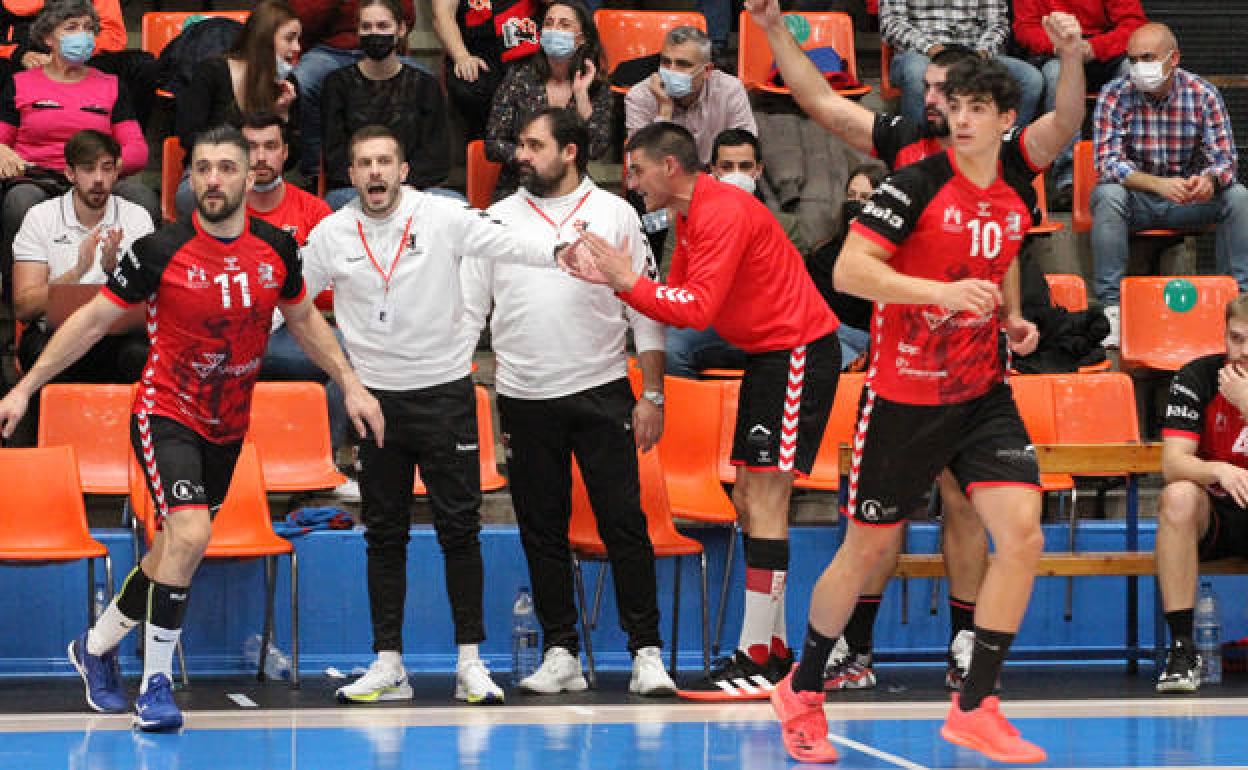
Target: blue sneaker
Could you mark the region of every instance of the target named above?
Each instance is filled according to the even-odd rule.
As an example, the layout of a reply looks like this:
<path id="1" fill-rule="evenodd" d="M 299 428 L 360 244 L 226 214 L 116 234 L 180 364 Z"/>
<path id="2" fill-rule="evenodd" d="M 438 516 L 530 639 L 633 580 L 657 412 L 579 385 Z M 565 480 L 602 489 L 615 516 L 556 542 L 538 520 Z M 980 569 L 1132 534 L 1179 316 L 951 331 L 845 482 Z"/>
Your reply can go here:
<path id="1" fill-rule="evenodd" d="M 87 651 L 87 633 L 85 632 L 77 638 L 71 641 L 68 647 L 68 658 L 78 672 L 84 683 L 86 700 L 90 708 L 101 713 L 124 713 L 127 709 L 127 702 L 121 684 L 116 652 L 112 651 L 100 656 L 91 655 Z"/>
<path id="2" fill-rule="evenodd" d="M 173 698 L 172 686 L 167 676 L 158 673 L 153 675 L 147 682 L 147 690 L 137 696 L 134 706 L 134 725 L 145 731 L 163 731 L 180 729 L 183 724 L 183 716 Z"/>

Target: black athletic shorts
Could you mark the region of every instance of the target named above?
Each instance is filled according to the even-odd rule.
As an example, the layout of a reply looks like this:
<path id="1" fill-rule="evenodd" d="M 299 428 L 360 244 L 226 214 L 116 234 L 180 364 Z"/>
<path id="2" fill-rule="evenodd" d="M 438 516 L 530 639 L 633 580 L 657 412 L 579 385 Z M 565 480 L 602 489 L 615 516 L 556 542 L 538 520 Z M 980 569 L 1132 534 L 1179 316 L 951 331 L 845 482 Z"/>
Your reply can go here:
<path id="1" fill-rule="evenodd" d="M 945 405 L 914 405 L 889 401 L 865 387 L 854 439 L 854 449 L 849 482 L 849 509 L 854 522 L 885 527 L 900 524 L 907 512 L 915 509 L 942 469 L 947 466 L 969 496 L 976 487 L 1014 485 L 1041 489 L 1035 453 L 1007 383 L 999 384 L 983 395 L 962 403 Z"/>
<path id="2" fill-rule="evenodd" d="M 154 501 L 158 529 L 165 516 L 184 508 L 207 507 L 214 516 L 226 497 L 241 448 L 241 442 L 218 444 L 208 441 L 193 430 L 171 419 L 160 416 L 133 415 L 131 421 L 131 441 Z"/>
<path id="3" fill-rule="evenodd" d="M 840 371 L 840 342 L 834 333 L 793 349 L 748 354 L 740 390 L 731 460 L 733 464 L 755 470 L 791 471 L 801 476 L 809 475 L 820 445 L 831 408 Z"/>
<path id="4" fill-rule="evenodd" d="M 1210 494 L 1210 521 L 1208 529 L 1200 541 L 1198 551 L 1200 560 L 1205 561 L 1229 557 L 1248 557 L 1248 510 L 1239 506 L 1229 494 L 1217 495 Z"/>

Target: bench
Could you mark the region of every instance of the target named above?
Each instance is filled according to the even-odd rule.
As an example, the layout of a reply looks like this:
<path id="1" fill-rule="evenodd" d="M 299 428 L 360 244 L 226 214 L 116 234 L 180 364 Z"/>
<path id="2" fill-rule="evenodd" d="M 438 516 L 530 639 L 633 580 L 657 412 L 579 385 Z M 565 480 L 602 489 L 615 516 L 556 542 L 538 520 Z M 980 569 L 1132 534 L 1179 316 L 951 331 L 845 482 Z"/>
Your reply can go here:
<path id="1" fill-rule="evenodd" d="M 1036 575 L 1040 577 L 1122 576 L 1128 579 L 1126 626 L 1126 657 L 1129 673 L 1138 672 L 1138 661 L 1146 655 L 1139 645 L 1139 603 L 1138 578 L 1156 575 L 1154 553 L 1139 550 L 1138 476 L 1161 471 L 1161 442 L 1121 444 L 1069 444 L 1035 445 L 1037 460 L 1042 473 L 1063 473 L 1075 476 L 1122 475 L 1127 477 L 1126 528 L 1127 550 L 1119 552 L 1045 552 L 1041 556 Z M 944 560 L 941 554 L 901 554 L 893 576 L 904 578 L 945 578 Z M 1200 564 L 1201 575 L 1248 574 L 1248 559 L 1230 558 Z M 1158 647 L 1151 653 L 1164 654 L 1165 631 L 1158 590 L 1154 625 Z M 840 446 L 840 467 L 847 470 L 851 467 L 852 453 L 847 445 Z M 841 483 L 842 490 L 848 490 L 848 483 Z"/>

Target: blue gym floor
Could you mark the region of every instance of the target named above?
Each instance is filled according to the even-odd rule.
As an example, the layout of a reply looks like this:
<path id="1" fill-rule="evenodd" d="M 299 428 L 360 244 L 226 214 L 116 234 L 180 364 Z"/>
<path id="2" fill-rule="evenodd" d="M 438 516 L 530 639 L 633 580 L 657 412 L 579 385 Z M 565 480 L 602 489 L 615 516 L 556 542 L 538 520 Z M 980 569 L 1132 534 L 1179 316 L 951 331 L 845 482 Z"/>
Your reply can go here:
<path id="1" fill-rule="evenodd" d="M 104 717 L 75 713 L 0 715 L 0 768 L 98 770 L 232 770 L 444 768 L 641 770 L 646 769 L 764 770 L 790 767 L 767 704 L 697 705 L 666 702 L 627 704 L 417 708 L 242 709 L 188 712 L 188 726 L 179 734 L 144 735 L 130 730 L 127 717 Z M 1007 702 L 1005 711 L 1026 736 L 1049 751 L 1048 768 L 1187 768 L 1248 767 L 1248 698 L 1186 698 Z M 974 768 L 994 765 L 978 755 L 946 744 L 936 733 L 946 706 L 937 702 L 843 703 L 831 698 L 827 707 L 843 768 Z"/>

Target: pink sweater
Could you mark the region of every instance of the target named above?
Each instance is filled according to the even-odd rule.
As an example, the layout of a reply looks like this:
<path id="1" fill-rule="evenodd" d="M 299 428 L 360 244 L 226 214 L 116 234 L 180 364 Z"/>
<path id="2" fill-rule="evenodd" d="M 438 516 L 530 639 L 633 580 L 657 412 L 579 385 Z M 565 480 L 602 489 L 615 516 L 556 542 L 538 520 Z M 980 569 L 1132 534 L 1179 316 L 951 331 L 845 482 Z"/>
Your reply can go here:
<path id="1" fill-rule="evenodd" d="M 73 134 L 84 129 L 94 129 L 114 137 L 121 146 L 122 175 L 141 171 L 147 163 L 148 148 L 127 95 L 116 77 L 88 67 L 87 76 L 78 82 L 66 83 L 52 80 L 39 68 L 16 73 L 0 92 L 0 142 L 10 147 L 28 163 L 61 171 L 65 169 L 64 146 Z"/>

